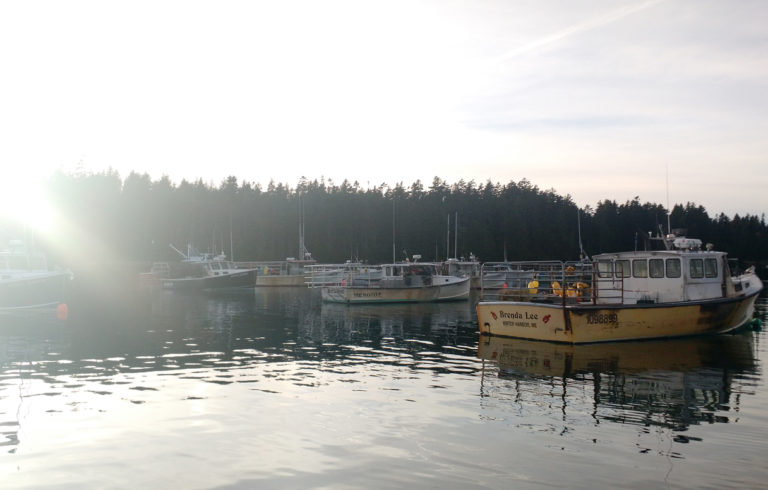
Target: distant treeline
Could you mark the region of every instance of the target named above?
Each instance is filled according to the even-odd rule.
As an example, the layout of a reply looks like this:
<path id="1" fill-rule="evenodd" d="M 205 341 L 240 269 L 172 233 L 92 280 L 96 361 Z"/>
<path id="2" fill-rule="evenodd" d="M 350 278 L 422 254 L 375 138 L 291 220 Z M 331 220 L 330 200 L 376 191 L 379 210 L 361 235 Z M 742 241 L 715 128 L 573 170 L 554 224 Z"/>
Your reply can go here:
<path id="1" fill-rule="evenodd" d="M 301 179 L 295 187 L 272 183 L 265 188 L 230 176 L 217 187 L 202 181 L 173 183 L 166 177 L 154 181 L 146 174 L 131 173 L 124 180 L 114 171 L 99 173 L 54 175 L 46 183 L 48 195 L 59 213 L 56 243 L 97 257 L 106 252 L 125 260 L 146 262 L 178 257 L 169 244 L 184 250 L 189 242 L 202 251 L 233 252 L 235 260 L 278 260 L 298 256 L 299 229 L 303 217 L 306 247 L 319 262 L 338 262 L 353 258 L 375 263 L 392 261 L 394 236 L 396 260 L 420 253 L 425 261 L 474 254 L 483 261 L 545 259 L 577 259 L 579 254 L 579 222 L 583 248 L 589 255 L 644 247 L 642 238 L 667 226 L 667 211 L 663 205 L 640 202 L 639 197 L 621 204 L 607 199 L 580 211 L 570 197 L 543 190 L 526 180 L 505 183 L 462 181 L 450 184 L 436 176 L 428 187 L 418 181 L 409 186 L 384 184 L 364 189 L 357 183 Z M 704 207 L 689 203 L 672 207 L 670 219 L 673 228 L 687 228 L 688 236 L 700 238 L 748 264 L 767 258 L 768 234 L 764 216 L 709 216 Z M 458 215 L 458 235 L 454 233 Z"/>

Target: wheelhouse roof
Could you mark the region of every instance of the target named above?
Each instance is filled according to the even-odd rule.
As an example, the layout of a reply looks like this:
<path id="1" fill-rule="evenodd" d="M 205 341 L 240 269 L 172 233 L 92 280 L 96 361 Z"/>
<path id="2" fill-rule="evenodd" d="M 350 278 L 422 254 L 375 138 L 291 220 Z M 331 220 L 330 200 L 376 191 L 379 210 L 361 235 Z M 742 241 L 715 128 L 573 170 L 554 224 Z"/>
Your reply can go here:
<path id="1" fill-rule="evenodd" d="M 593 260 L 630 259 L 649 258 L 660 257 L 664 258 L 677 257 L 721 257 L 727 255 L 725 252 L 697 250 L 693 251 L 683 250 L 655 250 L 653 251 L 629 251 L 623 252 L 598 254 L 593 256 Z"/>

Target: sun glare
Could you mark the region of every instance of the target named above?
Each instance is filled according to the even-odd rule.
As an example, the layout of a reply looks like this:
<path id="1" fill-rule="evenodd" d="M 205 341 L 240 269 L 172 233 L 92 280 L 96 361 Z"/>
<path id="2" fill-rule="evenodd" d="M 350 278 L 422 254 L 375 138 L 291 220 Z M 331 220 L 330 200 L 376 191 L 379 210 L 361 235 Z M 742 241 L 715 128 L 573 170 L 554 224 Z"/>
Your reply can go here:
<path id="1" fill-rule="evenodd" d="M 54 224 L 54 212 L 39 182 L 35 182 L 30 179 L 9 179 L 0 184 L 0 217 L 41 233 L 50 233 Z M 20 180 L 25 180 L 30 183 L 23 185 L 18 184 Z"/>

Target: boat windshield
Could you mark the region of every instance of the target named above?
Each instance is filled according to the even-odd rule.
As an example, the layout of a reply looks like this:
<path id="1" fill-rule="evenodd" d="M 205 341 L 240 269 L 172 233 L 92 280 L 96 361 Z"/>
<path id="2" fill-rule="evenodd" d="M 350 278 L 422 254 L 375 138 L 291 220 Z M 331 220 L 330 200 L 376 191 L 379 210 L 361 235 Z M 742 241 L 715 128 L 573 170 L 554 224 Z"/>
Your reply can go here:
<path id="1" fill-rule="evenodd" d="M 225 261 L 215 261 L 208 264 L 209 269 L 214 271 L 234 269 L 235 268 L 233 264 L 233 263 Z"/>
<path id="2" fill-rule="evenodd" d="M 403 269 L 403 275 L 406 276 L 410 275 L 413 276 L 431 276 L 435 274 L 432 267 L 425 265 L 418 265 L 412 265 Z"/>

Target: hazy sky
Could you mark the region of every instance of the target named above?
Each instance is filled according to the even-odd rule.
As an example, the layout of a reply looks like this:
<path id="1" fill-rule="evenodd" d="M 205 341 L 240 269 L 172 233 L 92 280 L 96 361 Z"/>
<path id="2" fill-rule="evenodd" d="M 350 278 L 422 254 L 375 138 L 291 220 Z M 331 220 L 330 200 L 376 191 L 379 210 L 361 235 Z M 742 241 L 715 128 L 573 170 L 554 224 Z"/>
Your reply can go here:
<path id="1" fill-rule="evenodd" d="M 271 179 L 294 186 L 301 177 L 357 181 L 363 186 L 421 180 L 428 186 L 434 178 L 508 182 L 526 178 L 540 187 L 571 195 L 581 207 L 608 198 L 623 202 L 637 196 L 644 202 L 670 204 L 692 201 L 714 213 L 762 214 L 768 207 L 768 2 L 731 0 L 603 1 L 258 1 L 54 1 L 5 1 L 0 3 L 0 154 L 3 170 L 0 196 L 20 195 L 23 181 L 60 169 L 100 171 L 112 167 L 124 177 L 131 171 L 218 184 L 229 175 L 265 185 Z"/>

